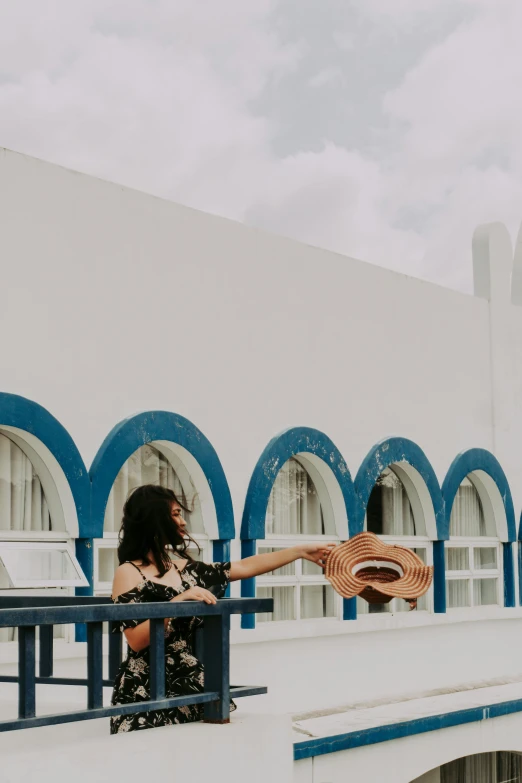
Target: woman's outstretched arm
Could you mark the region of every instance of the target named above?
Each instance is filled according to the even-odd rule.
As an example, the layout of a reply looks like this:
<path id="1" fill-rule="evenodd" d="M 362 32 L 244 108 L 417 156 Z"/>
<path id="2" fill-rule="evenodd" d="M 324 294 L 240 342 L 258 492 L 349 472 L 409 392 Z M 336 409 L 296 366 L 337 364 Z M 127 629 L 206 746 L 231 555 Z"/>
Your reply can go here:
<path id="1" fill-rule="evenodd" d="M 321 542 L 320 544 L 306 544 L 280 550 L 276 552 L 256 555 L 231 563 L 230 580 L 235 581 L 254 577 L 280 568 L 300 558 L 308 560 L 315 563 L 323 568 L 328 555 L 335 545 L 334 543 L 325 544 Z"/>

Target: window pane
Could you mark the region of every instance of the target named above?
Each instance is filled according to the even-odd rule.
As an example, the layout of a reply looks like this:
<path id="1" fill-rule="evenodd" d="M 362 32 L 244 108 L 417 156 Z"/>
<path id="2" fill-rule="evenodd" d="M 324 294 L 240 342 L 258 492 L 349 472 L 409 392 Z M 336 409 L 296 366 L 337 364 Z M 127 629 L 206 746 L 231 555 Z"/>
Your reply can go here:
<path id="1" fill-rule="evenodd" d="M 204 559 L 203 553 L 204 549 L 202 542 L 198 542 L 200 549 L 194 544 L 187 542 L 190 544 L 187 548 L 186 553 L 191 556 L 193 560 L 199 561 Z M 167 550 L 169 554 L 170 559 L 174 562 L 178 562 L 179 564 L 180 559 L 188 559 L 186 558 L 180 557 L 177 553 L 175 554 L 172 548 L 168 546 Z"/>
<path id="2" fill-rule="evenodd" d="M 273 613 L 264 613 L 256 614 L 256 618 L 258 622 L 264 622 L 290 620 L 296 620 L 295 607 L 295 587 L 289 586 L 283 587 L 258 587 L 256 595 L 260 598 L 274 598 L 274 609 Z"/>
<path id="3" fill-rule="evenodd" d="M 100 582 L 107 582 L 112 583 L 115 571 L 119 564 L 118 561 L 117 550 L 114 548 L 107 548 L 103 547 L 98 549 L 98 577 Z"/>
<path id="4" fill-rule="evenodd" d="M 295 561 L 274 571 L 267 572 L 267 575 L 287 576 L 291 575 L 295 575 Z M 258 551 L 259 554 L 270 553 L 281 551 L 284 547 L 259 547 Z"/>
<path id="5" fill-rule="evenodd" d="M 393 599 L 391 612 L 397 612 L 424 611 L 428 611 L 428 598 L 427 594 L 426 594 L 418 598 L 417 605 L 416 609 L 411 610 L 410 606 L 408 602 L 401 599 Z"/>
<path id="6" fill-rule="evenodd" d="M 496 547 L 474 548 L 474 568 L 478 570 L 493 569 L 498 569 L 497 560 L 497 551 Z"/>
<path id="7" fill-rule="evenodd" d="M 55 548 L 8 547 L 5 545 L 0 547 L 0 556 L 8 572 L 10 579 L 15 587 L 36 586 L 43 582 L 52 582 L 73 581 L 83 585 L 83 575 L 77 569 L 70 555 L 66 550 Z"/>
<path id="8" fill-rule="evenodd" d="M 317 490 L 311 478 L 303 466 L 296 460 L 292 458 L 283 465 L 276 478 L 269 498 L 265 520 L 266 534 L 287 534 L 291 535 L 310 534 L 325 534 L 323 514 Z"/>
<path id="9" fill-rule="evenodd" d="M 48 506 L 40 480 L 27 456 L 17 445 L 4 435 L 0 433 L 0 530 L 43 532 L 54 530 Z"/>
<path id="10" fill-rule="evenodd" d="M 335 617 L 335 594 L 333 588 L 329 585 L 307 585 L 301 587 L 301 619 L 306 619 L 330 617 Z"/>
<path id="11" fill-rule="evenodd" d="M 458 548 L 446 546 L 445 553 L 446 570 L 452 571 L 465 570 L 469 570 L 470 566 L 469 559 L 469 548 Z"/>
<path id="12" fill-rule="evenodd" d="M 447 580 L 446 584 L 447 604 L 448 608 L 466 607 L 470 606 L 470 580 Z"/>
<path id="13" fill-rule="evenodd" d="M 168 488 L 172 490 L 182 506 L 190 510 L 182 513 L 189 526 L 189 532 L 204 532 L 200 504 L 196 489 L 190 477 L 186 477 L 183 482 L 171 463 L 156 447 L 150 444 L 146 444 L 135 451 L 122 467 L 115 480 L 106 507 L 104 523 L 104 532 L 118 532 L 120 528 L 124 503 L 132 490 L 145 484 L 152 484 Z"/>
<path id="14" fill-rule="evenodd" d="M 473 581 L 474 606 L 485 605 L 494 605 L 498 604 L 498 579 L 477 579 Z"/>
<path id="15" fill-rule="evenodd" d="M 482 504 L 477 491 L 471 481 L 466 478 L 459 487 L 453 504 L 450 521 L 450 534 L 453 536 L 459 536 L 474 537 L 486 535 L 486 527 Z"/>
<path id="16" fill-rule="evenodd" d="M 324 576 L 324 569 L 319 566 L 315 563 L 302 559 L 302 574 L 309 576 Z"/>
<path id="17" fill-rule="evenodd" d="M 203 558 L 203 547 L 199 550 L 193 546 L 189 546 L 186 551 L 189 556 L 195 561 L 201 561 Z M 175 556 L 171 556 L 171 559 L 175 561 L 179 561 L 179 557 Z"/>
<path id="18" fill-rule="evenodd" d="M 387 468 L 379 477 L 370 495 L 367 507 L 367 531 L 380 535 L 416 535 L 417 531 L 411 505 L 403 483 L 393 471 Z"/>
<path id="19" fill-rule="evenodd" d="M 357 615 L 362 615 L 382 613 L 388 613 L 392 611 L 392 602 L 386 603 L 374 603 L 370 604 L 366 601 L 358 596 L 357 596 L 356 600 L 357 610 Z"/>

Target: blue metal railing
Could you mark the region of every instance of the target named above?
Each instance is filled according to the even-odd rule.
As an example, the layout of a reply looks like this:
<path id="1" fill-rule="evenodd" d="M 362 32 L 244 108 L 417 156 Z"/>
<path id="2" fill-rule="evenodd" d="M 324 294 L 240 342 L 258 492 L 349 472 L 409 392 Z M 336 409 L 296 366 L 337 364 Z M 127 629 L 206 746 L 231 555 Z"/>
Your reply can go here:
<path id="1" fill-rule="evenodd" d="M 230 699 L 266 693 L 267 689 L 261 686 L 230 686 L 230 618 L 232 614 L 272 612 L 273 599 L 246 598 L 222 599 L 213 605 L 192 601 L 113 605 L 110 599 L 87 597 L 59 597 L 31 598 L 13 597 L 0 598 L 0 628 L 18 628 L 18 675 L 0 675 L 0 682 L 18 683 L 18 718 L 0 721 L 0 732 L 5 731 L 170 708 L 193 704 L 203 704 L 203 718 L 206 722 L 225 723 L 229 721 Z M 199 640 L 204 673 L 204 692 L 167 698 L 165 691 L 165 645 L 164 618 L 205 617 Z M 110 633 L 118 627 L 121 620 L 150 620 L 150 700 L 121 705 L 103 706 L 103 687 L 112 686 L 122 660 L 122 633 Z M 53 626 L 85 622 L 87 626 L 87 678 L 53 677 Z M 87 686 L 87 707 L 83 710 L 36 716 L 36 685 L 45 684 Z M 103 678 L 103 623 L 109 623 L 109 678 Z M 39 627 L 39 676 L 36 675 L 36 627 Z"/>

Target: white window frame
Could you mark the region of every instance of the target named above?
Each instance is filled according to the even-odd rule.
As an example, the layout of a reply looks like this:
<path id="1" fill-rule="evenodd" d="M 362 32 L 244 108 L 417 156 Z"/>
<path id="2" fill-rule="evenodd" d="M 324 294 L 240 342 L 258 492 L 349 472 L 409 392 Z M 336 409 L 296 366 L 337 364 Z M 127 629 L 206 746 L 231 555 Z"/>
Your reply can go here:
<path id="1" fill-rule="evenodd" d="M 445 551 L 451 548 L 468 549 L 468 562 L 469 568 L 464 570 L 446 570 L 445 574 L 446 580 L 446 590 L 448 581 L 459 581 L 468 580 L 469 605 L 456 607 L 449 607 L 448 600 L 446 609 L 451 612 L 466 609 L 475 609 L 487 606 L 504 606 L 503 587 L 503 547 L 498 538 L 490 536 L 466 537 L 453 536 L 445 542 Z M 474 596 L 473 585 L 476 580 L 497 578 L 497 604 L 474 604 Z M 497 569 L 474 569 L 474 550 L 480 548 L 494 548 L 497 553 Z"/>
<path id="2" fill-rule="evenodd" d="M 294 609 L 295 619 L 258 621 L 259 627 L 303 623 L 330 622 L 334 620 L 342 620 L 343 612 L 342 598 L 334 590 L 334 602 L 335 610 L 334 614 L 326 617 L 306 618 L 301 618 L 301 587 L 309 585 L 331 586 L 324 574 L 306 575 L 302 573 L 302 559 L 294 561 L 295 571 L 294 575 L 263 575 L 256 578 L 256 593 L 259 588 L 294 587 Z M 257 541 L 256 552 L 264 548 L 286 548 L 301 546 L 305 543 L 341 543 L 336 536 L 326 535 L 300 535 L 293 537 L 289 537 L 282 534 L 273 534 L 267 538 Z"/>
<path id="3" fill-rule="evenodd" d="M 28 541 L 0 541 L 0 557 L 14 589 L 32 589 L 66 587 L 88 587 L 89 583 L 74 553 L 68 543 L 62 540 L 54 542 Z M 47 551 L 52 550 L 66 553 L 70 559 L 74 568 L 78 575 L 77 579 L 22 580 L 18 579 L 12 572 L 8 563 L 2 555 L 6 552 L 17 550 L 27 551 L 34 550 Z"/>
<path id="4" fill-rule="evenodd" d="M 93 544 L 93 590 L 95 596 L 110 596 L 112 592 L 112 582 L 102 582 L 99 575 L 100 571 L 99 565 L 100 553 L 100 549 L 107 549 L 116 550 L 118 546 L 118 533 L 105 533 L 103 538 L 94 539 Z"/>
<path id="5" fill-rule="evenodd" d="M 380 535 L 379 538 L 384 544 L 392 546 L 395 545 L 412 550 L 417 549 L 426 549 L 426 565 L 433 566 L 433 541 L 427 536 L 394 536 Z M 369 613 L 371 612 L 358 613 L 358 617 L 364 618 L 369 617 L 374 618 L 382 616 L 399 615 L 408 614 L 410 611 L 398 611 L 396 607 L 398 603 L 404 603 L 404 600 L 399 598 L 393 598 L 389 605 L 390 609 L 382 612 Z M 434 610 L 433 584 L 426 593 L 427 609 L 416 609 L 412 612 L 426 614 L 432 614 Z"/>

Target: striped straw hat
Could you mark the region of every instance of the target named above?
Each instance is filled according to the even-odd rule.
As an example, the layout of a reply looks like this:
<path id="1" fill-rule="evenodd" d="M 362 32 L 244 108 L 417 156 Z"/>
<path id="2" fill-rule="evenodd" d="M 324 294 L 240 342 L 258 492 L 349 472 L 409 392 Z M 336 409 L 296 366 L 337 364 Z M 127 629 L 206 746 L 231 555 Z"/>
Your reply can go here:
<path id="1" fill-rule="evenodd" d="M 412 550 L 395 545 L 384 544 L 374 533 L 363 532 L 333 549 L 326 560 L 325 575 L 337 592 L 346 599 L 358 595 L 369 603 L 387 603 L 395 597 L 405 599 L 413 610 L 416 606 L 417 599 L 428 591 L 433 577 L 433 567 L 425 565 L 422 561 Z"/>

